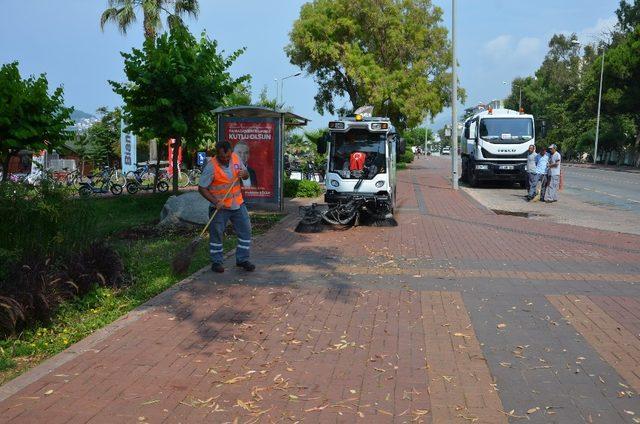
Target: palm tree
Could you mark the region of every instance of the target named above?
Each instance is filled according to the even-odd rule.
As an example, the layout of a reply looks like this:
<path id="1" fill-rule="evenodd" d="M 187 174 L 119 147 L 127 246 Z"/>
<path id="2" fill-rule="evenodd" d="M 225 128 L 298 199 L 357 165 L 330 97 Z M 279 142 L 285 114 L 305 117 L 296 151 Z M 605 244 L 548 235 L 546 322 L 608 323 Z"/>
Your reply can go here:
<path id="1" fill-rule="evenodd" d="M 183 25 L 181 15 L 189 15 L 195 18 L 199 11 L 198 0 L 108 0 L 108 8 L 102 13 L 100 23 L 103 30 L 106 23 L 111 22 L 115 23 L 120 31 L 125 35 L 129 28 L 136 20 L 136 13 L 137 9 L 142 9 L 143 15 L 143 26 L 146 39 L 155 39 L 158 30 L 162 28 L 162 21 L 161 17 L 163 13 L 167 15 L 167 24 L 172 27 Z"/>

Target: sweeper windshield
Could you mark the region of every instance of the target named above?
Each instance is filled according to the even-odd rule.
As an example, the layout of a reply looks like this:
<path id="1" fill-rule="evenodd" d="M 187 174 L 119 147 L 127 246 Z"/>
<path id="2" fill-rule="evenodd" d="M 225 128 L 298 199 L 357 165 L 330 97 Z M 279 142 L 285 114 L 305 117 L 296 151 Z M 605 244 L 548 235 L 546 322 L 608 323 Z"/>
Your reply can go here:
<path id="1" fill-rule="evenodd" d="M 352 129 L 344 133 L 333 133 L 332 138 L 329 162 L 329 172 L 334 172 L 339 174 L 342 178 L 373 179 L 377 174 L 385 173 L 386 155 L 385 143 L 386 139 L 386 133 L 373 133 L 363 129 Z"/>

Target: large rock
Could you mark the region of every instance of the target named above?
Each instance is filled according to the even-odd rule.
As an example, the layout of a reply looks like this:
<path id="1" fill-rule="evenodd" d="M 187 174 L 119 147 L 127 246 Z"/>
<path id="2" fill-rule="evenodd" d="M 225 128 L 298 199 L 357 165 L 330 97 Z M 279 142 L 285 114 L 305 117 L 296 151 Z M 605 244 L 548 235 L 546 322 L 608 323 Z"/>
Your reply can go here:
<path id="1" fill-rule="evenodd" d="M 162 209 L 160 219 L 161 219 L 160 226 L 172 226 L 189 224 L 194 225 L 205 225 L 209 219 L 208 214 L 209 202 L 205 199 L 196 191 L 175 196 L 171 196 L 167 201 Z"/>

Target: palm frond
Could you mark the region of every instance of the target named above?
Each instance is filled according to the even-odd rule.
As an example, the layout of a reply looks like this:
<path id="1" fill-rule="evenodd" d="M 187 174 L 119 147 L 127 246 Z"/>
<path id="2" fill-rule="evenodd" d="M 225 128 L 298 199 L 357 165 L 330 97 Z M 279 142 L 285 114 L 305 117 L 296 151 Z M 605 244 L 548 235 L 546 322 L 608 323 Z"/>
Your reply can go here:
<path id="1" fill-rule="evenodd" d="M 174 11 L 175 15 L 181 15 L 185 14 L 189 15 L 194 18 L 198 16 L 199 10 L 199 5 L 198 0 L 176 0 L 175 2 Z"/>

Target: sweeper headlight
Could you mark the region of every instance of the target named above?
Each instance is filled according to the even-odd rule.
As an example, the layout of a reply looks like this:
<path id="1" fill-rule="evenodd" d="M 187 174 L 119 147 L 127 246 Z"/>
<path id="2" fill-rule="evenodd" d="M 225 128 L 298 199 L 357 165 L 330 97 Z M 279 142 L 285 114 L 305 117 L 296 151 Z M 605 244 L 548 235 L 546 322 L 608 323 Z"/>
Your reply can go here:
<path id="1" fill-rule="evenodd" d="M 330 183 L 333 187 L 339 187 L 340 184 L 339 183 L 337 180 L 331 180 Z"/>
<path id="2" fill-rule="evenodd" d="M 384 183 L 384 181 L 382 180 L 378 181 L 375 184 L 376 187 L 379 188 L 383 187 Z"/>
<path id="3" fill-rule="evenodd" d="M 388 123 L 371 123 L 371 130 L 384 130 L 388 129 Z"/>
<path id="4" fill-rule="evenodd" d="M 333 122 L 329 122 L 329 128 L 334 129 L 343 129 L 345 128 L 345 124 L 344 122 L 336 121 L 331 121 Z"/>

